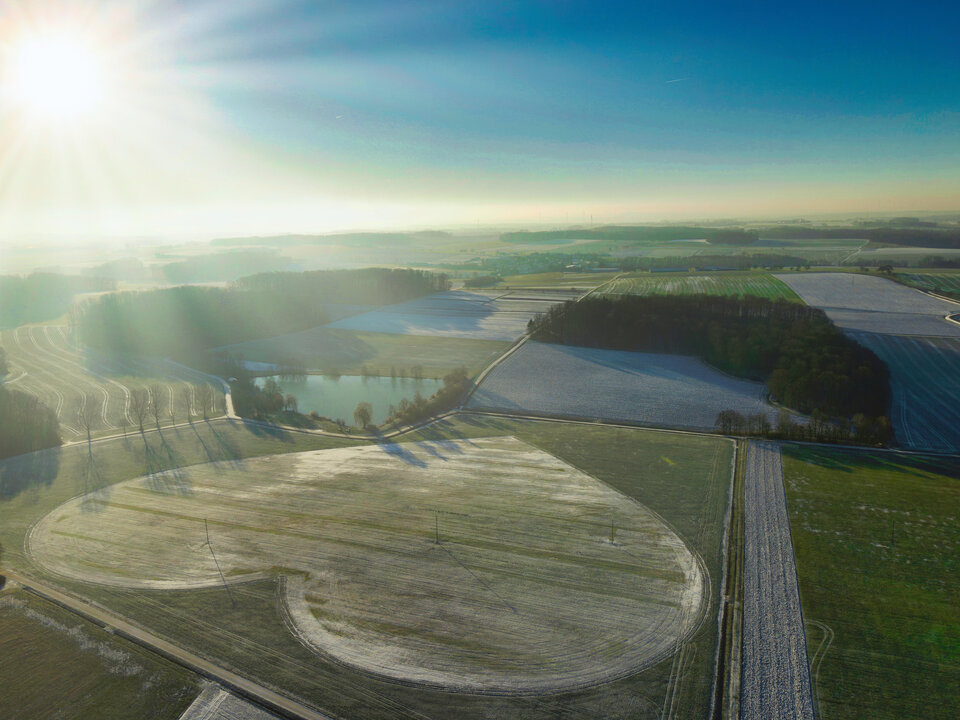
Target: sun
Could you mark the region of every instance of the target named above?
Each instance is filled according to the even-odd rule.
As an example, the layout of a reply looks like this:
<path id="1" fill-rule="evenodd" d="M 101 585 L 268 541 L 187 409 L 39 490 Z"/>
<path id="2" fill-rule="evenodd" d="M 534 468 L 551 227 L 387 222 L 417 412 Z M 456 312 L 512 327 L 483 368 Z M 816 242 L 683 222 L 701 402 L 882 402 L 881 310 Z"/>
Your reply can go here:
<path id="1" fill-rule="evenodd" d="M 50 32 L 45 34 L 24 38 L 10 49 L 7 58 L 4 81 L 7 96 L 11 105 L 34 119 L 50 122 L 69 122 L 93 115 L 102 107 L 106 88 L 106 69 L 96 47 L 82 38 L 66 32 Z"/>

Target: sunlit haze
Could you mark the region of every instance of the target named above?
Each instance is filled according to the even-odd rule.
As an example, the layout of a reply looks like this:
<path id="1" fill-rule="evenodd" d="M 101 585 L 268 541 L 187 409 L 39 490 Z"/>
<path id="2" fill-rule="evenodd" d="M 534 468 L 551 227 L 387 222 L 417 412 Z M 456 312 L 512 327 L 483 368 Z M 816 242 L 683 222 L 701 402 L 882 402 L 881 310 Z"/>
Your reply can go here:
<path id="1" fill-rule="evenodd" d="M 830 213 L 940 211 L 960 207 L 960 60 L 954 36 L 956 11 L 942 4 L 892 5 L 826 4 L 604 3 L 334 2 L 197 2 L 86 0 L 32 2 L 17 0 L 0 5 L 0 231 L 8 238 L 207 237 L 232 233 L 311 232 L 356 228 L 637 221 Z"/>

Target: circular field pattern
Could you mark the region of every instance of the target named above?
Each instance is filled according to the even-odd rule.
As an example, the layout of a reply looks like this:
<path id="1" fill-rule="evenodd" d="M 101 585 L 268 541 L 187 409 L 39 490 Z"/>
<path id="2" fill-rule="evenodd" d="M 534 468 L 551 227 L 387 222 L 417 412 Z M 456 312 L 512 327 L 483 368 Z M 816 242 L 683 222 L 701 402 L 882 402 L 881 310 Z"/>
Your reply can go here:
<path id="1" fill-rule="evenodd" d="M 33 559 L 49 571 L 88 582 L 154 589 L 213 586 L 222 582 L 220 572 L 232 583 L 270 574 L 283 577 L 286 619 L 300 641 L 330 659 L 391 679 L 475 692 L 524 693 L 579 687 L 629 674 L 667 657 L 699 623 L 709 582 L 698 559 L 656 513 L 557 458 L 510 436 L 486 439 L 377 445 L 266 457 L 240 463 L 203 465 L 139 478 L 68 501 L 35 525 L 27 543 Z"/>

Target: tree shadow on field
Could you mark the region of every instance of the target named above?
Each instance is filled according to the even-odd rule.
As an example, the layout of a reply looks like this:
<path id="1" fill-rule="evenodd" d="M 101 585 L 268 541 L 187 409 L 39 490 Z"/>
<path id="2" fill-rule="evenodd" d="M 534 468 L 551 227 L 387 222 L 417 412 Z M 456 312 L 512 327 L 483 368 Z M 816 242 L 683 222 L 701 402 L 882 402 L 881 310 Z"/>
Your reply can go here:
<path id="1" fill-rule="evenodd" d="M 214 462 L 225 462 L 231 467 L 235 469 L 239 469 L 243 467 L 243 462 L 239 451 L 236 446 L 229 441 L 225 436 L 217 431 L 213 424 L 207 421 L 206 426 L 216 443 L 216 448 L 208 453 L 208 456 L 212 455 L 215 459 Z M 205 451 L 208 447 L 204 445 Z"/>
<path id="2" fill-rule="evenodd" d="M 383 439 L 377 431 L 377 436 L 374 441 L 379 448 L 387 454 L 400 460 L 409 465 L 421 468 L 425 468 L 427 463 L 415 455 L 402 444 Z"/>
<path id="3" fill-rule="evenodd" d="M 930 473 L 960 479 L 960 461 L 954 458 L 873 452 L 866 450 L 834 449 L 784 445 L 783 452 L 786 456 L 820 467 L 852 474 L 860 470 L 884 470 L 890 472 L 897 472 L 916 477 L 923 477 Z"/>
<path id="4" fill-rule="evenodd" d="M 0 461 L 0 500 L 9 500 L 29 489 L 34 490 L 50 486 L 59 473 L 61 458 L 61 448 L 57 447 L 31 453 Z"/>
<path id="5" fill-rule="evenodd" d="M 192 490 L 188 476 L 181 468 L 182 460 L 178 454 L 170 447 L 162 433 L 158 431 L 160 439 L 160 447 L 155 449 L 150 444 L 145 434 L 143 438 L 146 482 L 147 487 L 155 492 L 170 495 L 192 495 Z"/>
<path id="6" fill-rule="evenodd" d="M 261 424 L 253 422 L 247 422 L 242 420 L 243 427 L 249 432 L 259 437 L 266 437 L 288 443 L 293 443 L 294 439 L 290 433 L 280 426 L 268 424 Z"/>
<path id="7" fill-rule="evenodd" d="M 102 458 L 97 458 L 90 447 L 82 463 L 79 471 L 84 497 L 81 503 L 81 512 L 98 512 L 103 509 L 100 503 L 106 501 L 109 497 L 110 492 L 109 488 L 110 484 L 105 475 L 106 465 Z"/>

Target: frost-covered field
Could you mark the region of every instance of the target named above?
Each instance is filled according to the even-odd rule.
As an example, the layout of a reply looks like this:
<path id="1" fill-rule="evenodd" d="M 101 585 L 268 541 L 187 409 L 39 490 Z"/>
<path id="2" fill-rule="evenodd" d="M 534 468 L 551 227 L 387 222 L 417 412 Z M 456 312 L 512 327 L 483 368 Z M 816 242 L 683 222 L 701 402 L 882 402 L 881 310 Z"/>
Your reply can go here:
<path id="1" fill-rule="evenodd" d="M 473 691 L 528 692 L 577 687 L 629 674 L 670 656 L 698 626 L 710 585 L 700 560 L 655 512 L 538 448 L 510 437 L 377 445 L 266 457 L 235 464 L 202 465 L 132 480 L 66 502 L 37 523 L 28 538 L 28 550 L 35 562 L 58 575 L 120 587 L 182 588 L 218 586 L 222 574 L 233 583 L 272 574 L 284 576 L 283 606 L 290 626 L 302 643 L 352 666 L 387 677 Z"/>
<path id="2" fill-rule="evenodd" d="M 68 441 L 86 437 L 82 418 L 89 419 L 92 436 L 114 433 L 138 426 L 131 404 L 131 391 L 159 388 L 162 411 L 158 423 L 166 425 L 205 415 L 200 402 L 209 403 L 206 414 L 213 418 L 225 410 L 222 386 L 207 376 L 183 366 L 157 359 L 103 356 L 83 350 L 72 343 L 66 326 L 23 326 L 0 333 L 0 345 L 6 353 L 10 371 L 5 382 L 11 388 L 36 396 L 57 414 L 62 436 Z M 150 426 L 156 422 L 151 415 Z"/>
<path id="3" fill-rule="evenodd" d="M 890 370 L 893 399 L 891 418 L 898 441 L 908 448 L 955 451 L 960 450 L 960 339 L 903 337 L 865 333 L 850 333 L 858 342 L 870 349 L 887 364 Z"/>
<path id="4" fill-rule="evenodd" d="M 528 320 L 537 313 L 545 311 L 559 300 L 551 296 L 540 297 L 535 294 L 514 293 L 501 297 L 490 294 L 462 291 L 451 291 L 385 307 L 338 321 L 326 327 L 359 331 L 476 339 L 511 341 L 525 333 Z"/>
<path id="5" fill-rule="evenodd" d="M 729 377 L 709 367 L 697 359 L 685 356 L 617 351 L 528 342 L 491 372 L 476 390 L 468 406 L 475 409 L 520 410 L 544 414 L 620 420 L 660 426 L 713 430 L 719 411 L 730 409 L 746 414 L 766 413 L 774 423 L 779 410 L 766 402 L 763 384 Z"/>
<path id="6" fill-rule="evenodd" d="M 843 273 L 797 273 L 776 275 L 797 292 L 808 305 L 824 309 L 837 326 L 849 331 L 913 335 L 960 337 L 960 327 L 943 319 L 947 314 L 960 312 L 960 305 L 937 299 L 921 292 L 878 277 Z"/>
<path id="7" fill-rule="evenodd" d="M 178 720 L 280 720 L 280 717 L 248 702 L 228 692 L 215 684 L 210 682 Z"/>

